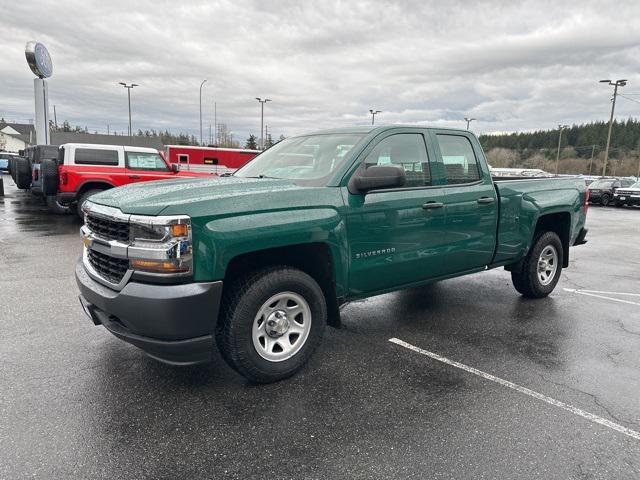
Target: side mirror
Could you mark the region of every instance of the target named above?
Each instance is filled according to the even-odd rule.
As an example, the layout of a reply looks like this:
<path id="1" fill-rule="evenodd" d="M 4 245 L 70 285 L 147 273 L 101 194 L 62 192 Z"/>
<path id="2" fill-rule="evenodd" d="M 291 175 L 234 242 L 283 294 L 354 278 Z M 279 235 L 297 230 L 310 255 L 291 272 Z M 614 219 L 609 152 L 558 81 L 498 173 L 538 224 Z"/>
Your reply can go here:
<path id="1" fill-rule="evenodd" d="M 396 188 L 404 186 L 406 182 L 406 175 L 404 169 L 394 165 L 373 165 L 366 168 L 362 167 L 357 170 L 352 177 L 349 183 L 349 191 L 352 193 L 365 193 L 370 190 L 388 188 Z"/>
<path id="2" fill-rule="evenodd" d="M 180 170 L 180 165 L 175 163 L 172 163 L 171 166 L 171 170 L 175 173 L 179 172 Z"/>

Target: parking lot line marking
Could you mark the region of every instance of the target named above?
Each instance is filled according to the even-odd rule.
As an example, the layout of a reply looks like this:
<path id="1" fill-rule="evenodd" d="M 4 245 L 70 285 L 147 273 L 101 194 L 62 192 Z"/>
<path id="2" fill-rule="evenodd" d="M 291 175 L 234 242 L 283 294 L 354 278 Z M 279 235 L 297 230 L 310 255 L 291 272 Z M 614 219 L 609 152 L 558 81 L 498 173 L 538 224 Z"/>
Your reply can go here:
<path id="1" fill-rule="evenodd" d="M 607 427 L 631 437 L 640 441 L 640 432 L 638 432 L 573 406 L 552 398 L 519 385 L 466 365 L 449 359 L 437 354 L 412 345 L 402 340 L 396 338 L 392 338 L 388 340 L 393 343 L 446 364 L 450 365 L 499 384 L 552 405 L 560 408 L 582 417 L 590 421 Z"/>
<path id="2" fill-rule="evenodd" d="M 640 303 L 627 300 L 620 299 L 594 293 L 590 291 L 565 288 L 562 290 L 572 293 L 604 299 L 632 305 L 640 306 Z M 619 293 L 609 292 L 612 294 L 617 294 Z M 620 293 L 620 295 L 625 295 L 624 293 Z M 628 295 L 636 295 L 634 294 L 625 294 Z"/>
<path id="3" fill-rule="evenodd" d="M 617 292 L 607 291 L 602 291 L 582 289 L 569 289 L 565 288 L 564 290 L 574 292 L 583 292 L 597 294 L 613 295 L 632 296 L 640 297 L 640 293 Z"/>

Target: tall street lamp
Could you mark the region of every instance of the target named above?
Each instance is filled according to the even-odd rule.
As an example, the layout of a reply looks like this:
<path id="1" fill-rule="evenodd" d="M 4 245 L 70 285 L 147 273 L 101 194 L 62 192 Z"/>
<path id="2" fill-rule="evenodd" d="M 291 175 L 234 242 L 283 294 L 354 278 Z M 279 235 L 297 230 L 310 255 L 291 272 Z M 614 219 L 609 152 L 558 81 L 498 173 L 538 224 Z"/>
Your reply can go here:
<path id="1" fill-rule="evenodd" d="M 132 127 L 131 106 L 131 98 L 130 94 L 132 89 L 137 86 L 139 86 L 140 85 L 134 83 L 128 84 L 124 82 L 120 82 L 118 83 L 127 89 L 128 99 L 128 103 L 129 123 L 128 130 L 129 136 L 132 136 Z"/>
<path id="2" fill-rule="evenodd" d="M 560 151 L 561 145 L 562 131 L 567 128 L 568 128 L 568 125 L 564 125 L 560 124 L 558 126 L 559 131 L 559 135 L 557 151 L 556 165 L 556 169 L 555 174 L 558 175 L 559 171 L 559 167 Z"/>
<path id="3" fill-rule="evenodd" d="M 466 129 L 469 130 L 469 127 L 471 122 L 477 120 L 474 118 L 470 118 L 464 117 L 464 119 L 466 122 Z"/>
<path id="4" fill-rule="evenodd" d="M 206 78 L 205 80 L 203 80 L 200 86 L 199 93 L 199 112 L 200 134 L 200 145 L 203 145 L 203 139 L 202 118 L 202 92 L 203 84 L 207 82 Z"/>
<path id="5" fill-rule="evenodd" d="M 607 83 L 610 85 L 614 86 L 614 91 L 612 101 L 612 105 L 607 140 L 602 176 L 606 176 L 606 170 L 608 161 L 610 142 L 612 130 L 612 126 L 613 120 L 618 87 L 622 87 L 627 84 L 627 80 L 623 79 L 617 80 L 613 82 L 609 79 L 604 80 L 600 80 L 600 83 Z"/>
<path id="6" fill-rule="evenodd" d="M 255 98 L 260 102 L 261 106 L 261 122 L 260 143 L 260 149 L 264 151 L 264 104 L 272 100 L 267 98 L 263 99 L 262 100 L 259 96 Z"/>
<path id="7" fill-rule="evenodd" d="M 382 113 L 382 111 L 371 109 L 370 108 L 369 112 L 372 116 L 372 121 L 371 125 L 374 125 L 375 121 L 375 116 L 380 113 Z"/>

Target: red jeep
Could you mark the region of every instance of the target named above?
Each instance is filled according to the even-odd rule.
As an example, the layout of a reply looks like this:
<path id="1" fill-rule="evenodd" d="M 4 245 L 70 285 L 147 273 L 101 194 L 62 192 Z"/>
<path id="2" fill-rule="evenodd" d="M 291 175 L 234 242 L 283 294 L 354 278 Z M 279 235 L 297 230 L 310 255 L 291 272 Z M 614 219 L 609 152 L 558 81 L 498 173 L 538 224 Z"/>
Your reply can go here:
<path id="1" fill-rule="evenodd" d="M 189 172 L 180 172 L 176 165 L 170 165 L 157 150 L 150 148 L 128 146 L 81 144 L 69 143 L 60 146 L 57 160 L 44 160 L 41 165 L 40 174 L 42 178 L 42 193 L 49 199 L 48 204 L 54 213 L 65 213 L 74 208 L 82 218 L 81 204 L 92 195 L 104 190 L 136 182 L 186 177 L 209 176 L 209 173 Z"/>

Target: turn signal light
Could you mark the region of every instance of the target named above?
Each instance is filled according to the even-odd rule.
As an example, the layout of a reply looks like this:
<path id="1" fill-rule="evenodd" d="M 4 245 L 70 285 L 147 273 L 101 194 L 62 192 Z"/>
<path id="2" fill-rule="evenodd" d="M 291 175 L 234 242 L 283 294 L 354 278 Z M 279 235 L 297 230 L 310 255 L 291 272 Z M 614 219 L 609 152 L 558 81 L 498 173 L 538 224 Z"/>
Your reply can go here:
<path id="1" fill-rule="evenodd" d="M 174 264 L 173 262 L 165 261 L 143 260 L 135 259 L 131 261 L 131 266 L 135 269 L 147 271 L 151 272 L 164 273 L 180 273 L 188 271 L 188 268 Z"/>
<path id="2" fill-rule="evenodd" d="M 187 224 L 174 224 L 170 226 L 171 236 L 174 237 L 187 237 L 189 232 Z"/>

